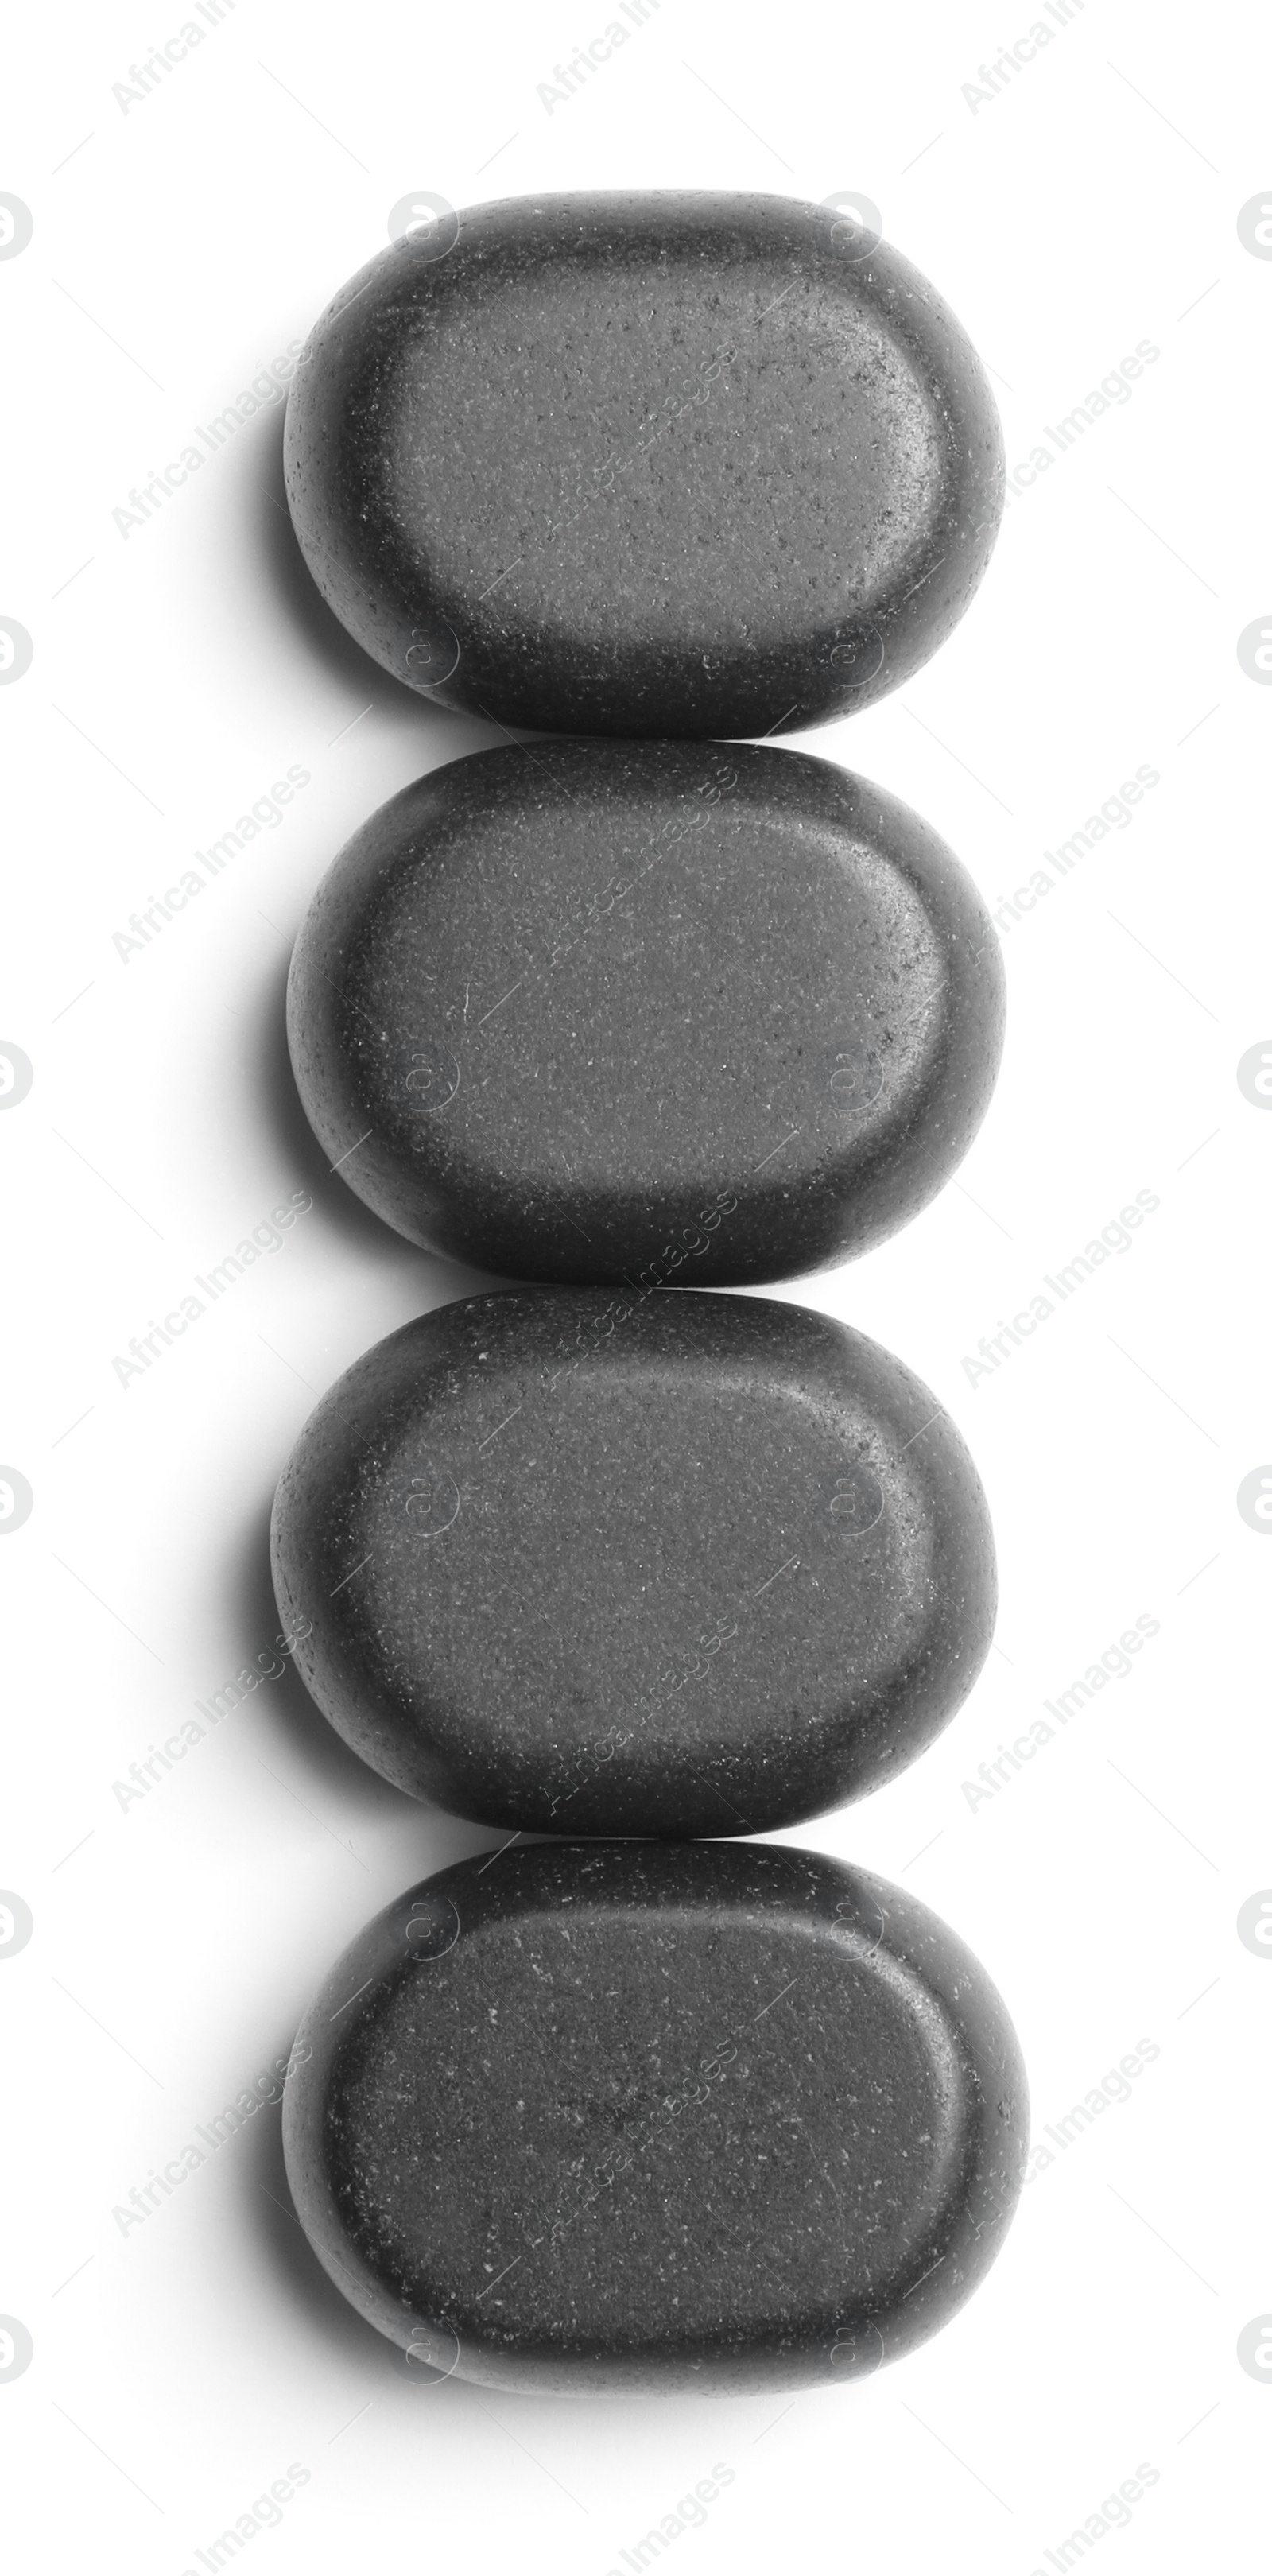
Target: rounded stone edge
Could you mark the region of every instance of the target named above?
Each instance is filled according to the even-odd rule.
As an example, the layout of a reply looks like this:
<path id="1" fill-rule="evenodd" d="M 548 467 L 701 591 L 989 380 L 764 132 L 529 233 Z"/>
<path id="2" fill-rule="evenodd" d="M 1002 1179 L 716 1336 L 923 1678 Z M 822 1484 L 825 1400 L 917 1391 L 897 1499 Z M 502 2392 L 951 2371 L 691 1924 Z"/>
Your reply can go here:
<path id="1" fill-rule="evenodd" d="M 404 1745 L 401 1713 L 323 1617 L 327 1600 L 361 1572 L 363 1537 L 350 1529 L 345 1552 L 321 1568 L 324 1590 L 313 1580 L 314 1530 L 329 1534 L 341 1499 L 355 1490 L 384 1409 L 402 1398 L 415 1409 L 422 1379 L 468 1365 L 473 1332 L 510 1341 L 542 1301 L 603 1300 L 604 1289 L 531 1285 L 498 1289 L 430 1309 L 371 1346 L 321 1395 L 298 1434 L 280 1476 L 271 1516 L 271 1566 L 278 1613 L 293 1641 L 293 1663 L 315 1707 L 357 1757 L 407 1797 L 499 1831 L 553 1834 L 553 1813 L 534 1814 L 485 1790 L 464 1786 L 450 1758 L 418 1735 Z M 682 1297 L 706 1315 L 728 1298 L 758 1336 L 768 1327 L 805 1336 L 788 1368 L 804 1375 L 815 1368 L 828 1401 L 835 1401 L 838 1372 L 850 1373 L 849 1397 L 889 1423 L 943 1535 L 945 1608 L 938 1638 L 925 1631 L 910 1684 L 910 1719 L 901 1748 L 879 1756 L 892 1731 L 886 1702 L 877 1706 L 869 1733 L 854 1716 L 852 1758 L 834 1761 L 827 1746 L 817 1786 L 785 1807 L 770 1805 L 738 1832 L 769 1832 L 799 1827 L 869 1795 L 908 1768 L 942 1733 L 969 1696 L 990 1650 L 998 1606 L 997 1555 L 987 1493 L 963 1433 L 910 1365 L 867 1334 L 819 1310 L 785 1301 L 665 1290 L 659 1304 Z M 707 1809 L 677 1829 L 666 1822 L 627 1824 L 611 1816 L 577 1828 L 591 1838 L 731 1842 Z"/>
<path id="2" fill-rule="evenodd" d="M 696 1284 L 721 1289 L 770 1285 L 834 1268 L 875 1248 L 925 1212 L 961 1166 L 988 1112 L 1001 1065 L 1007 1012 L 1006 962 L 988 907 L 969 868 L 924 816 L 891 790 L 820 755 L 746 744 L 737 752 L 754 757 L 756 802 L 779 829 L 787 812 L 861 842 L 916 900 L 942 957 L 946 980 L 935 1050 L 940 1062 L 907 1126 L 880 1135 L 869 1174 L 854 1186 L 845 1222 L 804 1237 L 794 1264 L 767 1254 L 732 1258 L 708 1259 Z M 341 940 L 396 871 L 426 866 L 417 844 L 454 821 L 453 798 L 499 793 L 504 778 L 517 775 L 518 752 L 495 745 L 438 766 L 394 793 L 346 840 L 321 877 L 297 931 L 287 981 L 286 1028 L 293 1075 L 308 1124 L 346 1187 L 397 1236 L 435 1254 L 509 1278 L 562 1287 L 620 1283 L 629 1273 L 615 1262 L 573 1261 L 574 1236 L 566 1231 L 551 1266 L 532 1265 L 523 1246 L 502 1245 L 491 1235 L 465 1238 L 440 1194 L 435 1217 L 404 1202 L 402 1149 L 386 1149 L 374 1128 L 374 1107 L 344 1107 L 354 1087 L 334 1005 Z M 933 1166 L 921 1196 L 907 1195 L 907 1151 L 916 1130 Z M 605 749 L 685 751 L 682 739 L 603 737 Z M 440 1122 L 462 1081 L 462 1069 L 451 1055 L 433 1109 Z M 556 757 L 569 758 L 570 737 L 545 745 L 543 775 L 553 777 Z M 776 1228 L 785 1210 L 785 1185 L 776 1174 L 769 1188 Z"/>
<path id="3" fill-rule="evenodd" d="M 484 1855 L 453 1864 L 403 1892 L 362 1927 L 336 1960 L 303 2018 L 290 2057 L 282 2108 L 284 2159 L 297 2217 L 320 2264 L 352 2308 L 406 2356 L 415 2344 L 448 2364 L 433 2371 L 517 2395 L 585 2397 L 782 2392 L 865 2376 L 919 2347 L 947 2325 L 983 2283 L 999 2253 L 1019 2203 L 1028 2152 L 1028 2083 L 1020 2043 L 1001 1993 L 976 1955 L 934 1910 L 892 1883 L 830 1855 L 793 1847 L 734 1843 L 707 1847 L 728 1853 L 739 1874 L 756 1853 L 777 1874 L 815 1873 L 828 1902 L 836 1885 L 850 1914 L 849 1937 L 865 1958 L 895 1930 L 890 1951 L 904 1977 L 919 1986 L 961 2059 L 960 2072 L 974 2099 L 978 2122 L 963 2161 L 972 2167 L 952 2269 L 948 2252 L 902 2296 L 904 2327 L 883 2333 L 866 2309 L 836 2325 L 824 2351 L 757 2366 L 724 2358 L 711 2369 L 635 2361 L 612 2369 L 609 2385 L 596 2385 L 595 2364 L 538 2350 L 512 2366 L 458 2329 L 442 2312 L 424 2319 L 391 2294 L 350 2246 L 321 2158 L 322 2104 L 342 2044 L 374 2008 L 376 1990 L 395 1984 L 411 1963 L 410 1927 L 422 1908 L 431 1922 L 441 1908 L 455 1912 L 462 1935 L 516 1910 L 550 1910 L 558 1899 L 533 1888 L 520 1909 L 512 1892 L 516 1879 L 552 1869 L 550 1856 L 568 1852 L 601 1867 L 608 1852 L 639 1852 L 634 1844 L 546 1842 L 524 1847 L 500 1883 L 482 1882 Z M 694 1845 L 671 1846 L 691 1870 Z M 816 1925 L 834 1931 L 834 1916 Z"/>
<path id="4" fill-rule="evenodd" d="M 683 739 L 768 739 L 843 719 L 900 687 L 942 648 L 970 606 L 991 560 L 1006 506 L 1006 452 L 1002 423 L 987 369 L 963 323 L 927 275 L 882 236 L 860 260 L 839 259 L 827 229 L 825 204 L 764 190 L 556 190 L 547 196 L 485 200 L 455 212 L 455 246 L 525 204 L 554 215 L 562 205 L 719 198 L 804 219 L 810 251 L 861 291 L 877 289 L 876 264 L 884 273 L 881 301 L 900 339 L 910 338 L 929 361 L 944 361 L 946 476 L 961 478 L 954 541 L 883 622 L 867 621 L 872 645 L 863 677 L 855 641 L 849 675 L 814 706 L 797 705 L 770 723 L 768 705 L 731 727 L 711 718 L 691 727 Z M 363 651 L 403 685 L 448 712 L 487 715 L 534 730 L 560 731 L 559 715 L 510 704 L 491 708 L 465 685 L 463 641 L 431 601 L 389 614 L 368 596 L 366 569 L 342 558 L 318 524 L 331 514 L 307 508 L 306 493 L 323 442 L 311 435 L 306 414 L 315 374 L 331 356 L 331 336 L 353 307 L 376 290 L 410 292 L 413 278 L 448 278 L 449 260 L 411 264 L 391 242 L 344 282 L 319 315 L 306 339 L 285 406 L 283 462 L 288 508 L 300 553 L 328 608 Z M 925 637 L 916 600 L 956 550 L 956 573 L 942 585 L 946 600 Z M 620 739 L 627 727 L 596 719 L 589 729 L 599 735 Z M 839 629 L 824 638 L 829 671 L 841 636 Z M 360 623 L 351 622 L 350 593 L 364 602 Z M 844 633 L 862 628 L 862 618 L 850 609 Z M 426 666 L 423 678 L 410 658 L 413 648 Z"/>
<path id="5" fill-rule="evenodd" d="M 421 1748 L 408 1763 L 400 1751 L 396 1713 L 377 1696 L 364 1671 L 349 1666 L 335 1636 L 322 1622 L 326 1606 L 303 1571 L 305 1518 L 314 1511 L 329 1524 L 332 1490 L 352 1491 L 369 1445 L 358 1426 L 361 1407 L 374 1411 L 386 1390 L 391 1393 L 401 1374 L 403 1342 L 423 1340 L 422 1368 L 444 1359 L 446 1325 L 425 1329 L 452 1311 L 445 1305 L 413 1319 L 364 1351 L 320 1397 L 302 1425 L 281 1471 L 271 1510 L 269 1541 L 271 1579 L 278 1611 L 293 1639 L 293 1665 L 318 1713 L 358 1758 L 396 1789 L 416 1801 L 447 1805 L 438 1791 L 446 1785 Z M 345 1580 L 356 1581 L 359 1567 L 351 1555 Z M 308 1488 L 317 1476 L 317 1499 Z"/>

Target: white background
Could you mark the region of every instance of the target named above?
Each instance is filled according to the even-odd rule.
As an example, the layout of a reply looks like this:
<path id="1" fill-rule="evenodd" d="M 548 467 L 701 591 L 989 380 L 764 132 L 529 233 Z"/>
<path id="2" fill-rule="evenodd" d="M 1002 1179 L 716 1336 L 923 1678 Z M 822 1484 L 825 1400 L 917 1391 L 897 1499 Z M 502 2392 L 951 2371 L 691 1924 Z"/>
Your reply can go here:
<path id="1" fill-rule="evenodd" d="M 1272 1456 L 1266 1345 L 1270 1116 L 1237 1087 L 1237 1060 L 1270 1033 L 1265 696 L 1237 662 L 1237 635 L 1272 609 L 1264 502 L 1271 263 L 1241 246 L 1238 210 L 1271 183 L 1256 16 L 1091 1 L 987 100 L 962 93 L 1032 19 L 1019 5 L 755 11 L 667 0 L 578 94 L 547 110 L 537 86 L 607 23 L 610 0 L 539 9 L 247 1 L 126 111 L 111 88 L 182 23 L 182 3 L 41 10 L 31 0 L 10 37 L 1 184 L 32 209 L 33 239 L 0 269 L 7 372 L 1 613 L 31 633 L 32 667 L 0 694 L 11 823 L 0 1033 L 32 1060 L 33 1088 L 0 1119 L 9 1232 L 1 1457 L 29 1479 L 35 1507 L 0 1549 L 14 1661 L 0 1879 L 31 1907 L 34 1937 L 0 1958 L 6 2091 L 0 2308 L 34 2338 L 31 2366 L 1 2385 L 8 2563 L 178 2576 L 296 2462 L 310 2479 L 244 2550 L 263 2576 L 365 2563 L 604 2575 L 720 2461 L 734 2482 L 669 2552 L 686 2574 L 799 2562 L 1030 2576 L 1145 2462 L 1158 2482 L 1086 2551 L 1125 2575 L 1254 2563 L 1272 2390 L 1240 2367 L 1236 2339 L 1272 2298 L 1266 2207 L 1268 1958 L 1237 1938 L 1238 1907 L 1272 1880 L 1260 1634 L 1272 1549 L 1235 1507 L 1239 1481 Z M 497 1838 L 411 1806 L 345 1753 L 290 1675 L 253 1698 L 125 1810 L 111 1786 L 275 1635 L 264 1538 L 273 1483 L 316 1393 L 389 1328 L 480 1283 L 397 1242 L 324 1169 L 293 1099 L 281 1027 L 289 944 L 322 870 L 365 815 L 418 772 L 497 737 L 414 701 L 347 644 L 307 585 L 281 506 L 279 406 L 270 404 L 138 529 L 111 514 L 310 325 L 413 189 L 452 201 L 600 184 L 860 192 L 956 309 L 992 370 L 1013 465 L 1145 338 L 1161 355 L 1008 510 L 991 572 L 952 641 L 901 694 L 801 745 L 864 770 L 932 819 L 997 903 L 1145 763 L 1161 782 L 1005 939 L 1011 1030 L 994 1106 L 956 1184 L 884 1250 L 793 1291 L 875 1334 L 921 1374 L 965 1431 L 990 1493 L 1003 1576 L 999 1639 L 972 1699 L 930 1754 L 878 1797 L 794 1836 L 903 1880 L 969 1940 L 1008 1999 L 1030 2068 L 1037 2139 L 1146 2037 L 1159 2055 L 1028 2188 L 1005 2252 L 969 2309 L 919 2355 L 857 2386 L 775 2401 L 571 2405 L 409 2385 L 320 2274 L 288 2210 L 273 2106 L 125 2234 L 111 2211 L 280 2055 L 327 1964 L 369 1914 L 418 1876 Z M 295 763 L 312 782 L 221 878 L 125 964 L 112 934 Z M 112 1360 L 294 1189 L 314 1208 L 142 1377 L 120 1384 Z M 1160 1633 L 1021 1774 L 973 1808 L 963 1785 L 1143 1613 Z M 1141 1190 L 1161 1206 L 1027 1344 L 973 1384 L 962 1362 Z"/>

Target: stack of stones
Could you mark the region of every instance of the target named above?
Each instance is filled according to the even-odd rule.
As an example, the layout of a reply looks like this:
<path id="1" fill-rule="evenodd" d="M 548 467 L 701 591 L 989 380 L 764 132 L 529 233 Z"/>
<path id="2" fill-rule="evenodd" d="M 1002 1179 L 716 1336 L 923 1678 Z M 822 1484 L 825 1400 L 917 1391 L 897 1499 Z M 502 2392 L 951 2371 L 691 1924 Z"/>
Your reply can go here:
<path id="1" fill-rule="evenodd" d="M 278 1605 L 318 1709 L 398 1789 L 503 1832 L 504 1844 L 410 1889 L 346 1950 L 303 2024 L 288 2083 L 284 2131 L 295 2205 L 322 2263 L 411 2373 L 528 2391 L 786 2390 L 873 2371 L 940 2327 L 988 2269 L 1015 2205 L 1026 2139 L 1024 2079 L 1011 2023 L 977 1960 L 913 1897 L 854 1867 L 764 1836 L 876 1789 L 923 1750 L 966 1697 L 988 1649 L 996 1600 L 992 1533 L 974 1464 L 933 1394 L 888 1350 L 804 1305 L 717 1291 L 786 1279 L 865 1251 L 912 1217 L 951 1175 L 983 1116 L 1001 1051 L 1002 965 L 980 896 L 936 833 L 889 793 L 769 739 L 863 707 L 915 671 L 952 630 L 986 566 L 1001 506 L 1001 437 L 983 370 L 954 317 L 908 262 L 826 208 L 748 195 L 650 194 L 502 201 L 395 242 L 342 291 L 311 335 L 288 406 L 287 483 L 299 543 L 327 603 L 373 657 L 441 706 L 486 716 L 509 740 L 432 772 L 382 806 L 334 862 L 301 929 L 288 993 L 291 1054 L 308 1117 L 342 1180 L 409 1241 L 519 1284 L 433 1310 L 366 1353 L 316 1407 L 281 1480 L 272 1536 Z"/>

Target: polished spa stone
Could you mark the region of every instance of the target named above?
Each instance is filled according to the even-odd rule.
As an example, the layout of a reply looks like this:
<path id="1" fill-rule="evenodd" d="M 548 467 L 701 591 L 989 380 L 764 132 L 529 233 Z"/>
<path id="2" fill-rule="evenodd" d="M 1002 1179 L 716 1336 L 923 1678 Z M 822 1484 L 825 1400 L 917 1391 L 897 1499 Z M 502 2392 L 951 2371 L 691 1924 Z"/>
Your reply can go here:
<path id="1" fill-rule="evenodd" d="M 1027 2087 L 1016 2038 L 999 1995 L 965 1945 L 912 1895 L 837 1860 L 789 1846 L 544 1843 L 460 1862 L 392 1903 L 353 1940 L 314 2001 L 294 2047 L 282 2111 L 287 2170 L 297 2212 L 319 2258 L 350 2303 L 396 2345 L 402 2370 L 424 2384 L 451 2375 L 518 2392 L 743 2394 L 861 2378 L 912 2349 L 945 2324 L 986 2274 L 1011 2220 L 1027 2142 Z"/>
<path id="2" fill-rule="evenodd" d="M 287 1023 L 298 1088 L 330 1167 L 401 1234 L 473 1266 L 522 1279 L 756 1282 L 798 1274 L 863 1251 L 916 1214 L 956 1168 L 985 1112 L 1000 1056 L 1004 1013 L 1002 961 L 992 924 L 971 879 L 933 831 L 895 797 L 825 761 L 762 746 L 587 740 L 483 751 L 432 772 L 397 794 L 362 827 L 326 874 L 299 935 L 289 986 Z"/>
<path id="3" fill-rule="evenodd" d="M 350 633 L 387 670 L 441 705 L 540 730 L 654 736 L 764 736 L 850 713 L 908 679 L 948 636 L 977 588 L 996 535 L 1004 496 L 1001 432 L 986 375 L 961 326 L 923 275 L 839 208 L 766 195 L 614 192 L 501 200 L 442 217 L 395 240 L 342 288 L 310 334 L 288 399 L 284 466 L 293 524 L 316 585 Z"/>
<path id="4" fill-rule="evenodd" d="M 915 1758 L 964 1701 L 989 1647 L 996 1597 L 993 1545 L 984 1494 L 962 1439 L 926 1387 L 878 1344 L 815 1311 L 747 1296 L 539 1288 L 469 1298 L 424 1315 L 368 1351 L 321 1400 L 303 1430 L 279 1485 L 273 1520 L 274 1588 L 299 1671 L 317 1704 L 355 1751 L 403 1791 L 505 1829 L 638 1836 L 737 1835 L 788 1826 L 872 1790 Z"/>

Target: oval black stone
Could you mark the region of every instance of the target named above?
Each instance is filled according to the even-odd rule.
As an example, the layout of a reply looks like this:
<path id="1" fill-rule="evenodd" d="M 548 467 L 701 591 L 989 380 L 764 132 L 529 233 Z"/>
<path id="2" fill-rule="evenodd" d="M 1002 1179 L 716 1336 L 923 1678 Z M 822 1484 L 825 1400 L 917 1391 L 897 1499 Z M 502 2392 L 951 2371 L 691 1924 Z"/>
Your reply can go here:
<path id="1" fill-rule="evenodd" d="M 954 1170 L 984 1114 L 998 1065 L 1004 1017 L 1001 953 L 984 905 L 961 865 L 918 815 L 878 788 L 820 759 L 761 747 L 575 740 L 478 753 L 430 773 L 394 797 L 363 826 L 326 874 L 299 934 L 289 987 L 288 1028 L 298 1088 L 329 1162 L 371 1207 L 411 1240 L 481 1268 L 521 1278 L 591 1280 L 684 1275 L 696 1284 L 761 1281 L 796 1274 L 865 1250 L 918 1212 Z"/>
<path id="2" fill-rule="evenodd" d="M 450 2375 L 529 2394 L 741 2393 L 855 2379 L 906 2353 L 943 2325 L 986 2274 L 1012 2216 L 1027 2146 L 1027 2094 L 1018 2044 L 1001 2000 L 976 1959 L 936 1916 L 899 1888 L 822 1855 L 771 1845 L 543 1844 L 460 1862 L 387 1907 L 346 1949 L 301 2026 L 283 2101 L 284 2146 L 295 2207 L 317 2253 L 346 2299 L 394 2343 L 422 2384 Z"/>
<path id="3" fill-rule="evenodd" d="M 871 1790 L 918 1754 L 963 1701 L 988 1650 L 996 1599 L 993 1547 L 984 1495 L 962 1439 L 925 1386 L 876 1343 L 809 1309 L 747 1297 L 536 1289 L 459 1300 L 403 1327 L 363 1356 L 317 1405 L 279 1483 L 272 1530 L 275 1590 L 299 1671 L 320 1708 L 362 1758 L 407 1793 L 502 1828 L 642 1836 L 735 1835 L 786 1826 Z"/>
<path id="4" fill-rule="evenodd" d="M 346 628 L 391 673 L 444 705 L 547 731 L 657 735 L 769 735 L 853 711 L 910 677 L 952 630 L 985 569 L 1003 505 L 1003 444 L 988 380 L 959 323 L 904 257 L 844 221 L 838 208 L 755 194 L 614 193 L 505 200 L 462 211 L 443 231 L 403 236 L 347 283 L 313 329 L 287 402 L 286 478 L 294 526 L 314 580 Z"/>

